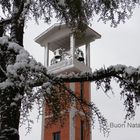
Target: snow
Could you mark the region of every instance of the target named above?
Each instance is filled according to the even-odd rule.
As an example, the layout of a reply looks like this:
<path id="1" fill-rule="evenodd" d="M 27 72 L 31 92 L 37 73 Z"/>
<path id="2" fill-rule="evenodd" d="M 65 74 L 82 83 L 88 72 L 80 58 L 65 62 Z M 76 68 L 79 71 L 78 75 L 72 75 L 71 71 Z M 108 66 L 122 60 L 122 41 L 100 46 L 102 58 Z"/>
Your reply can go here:
<path id="1" fill-rule="evenodd" d="M 15 67 L 13 66 L 15 65 L 8 65 L 7 68 L 7 74 L 9 75 L 13 75 L 15 78 L 17 76 Z"/>
<path id="2" fill-rule="evenodd" d="M 65 0 L 59 0 L 58 5 L 65 6 Z"/>
<path id="3" fill-rule="evenodd" d="M 114 68 L 115 72 L 122 72 L 124 77 L 129 76 L 127 77 L 132 77 L 133 74 L 137 74 L 140 75 L 140 66 L 137 68 L 131 67 L 133 66 L 128 66 L 128 67 L 124 65 L 122 65 L 118 64 L 114 66 L 110 66 L 109 69 L 113 70 Z"/>
<path id="4" fill-rule="evenodd" d="M 138 73 L 140 76 L 140 65 L 138 68 Z"/>
<path id="5" fill-rule="evenodd" d="M 13 101 L 10 105 L 11 107 L 16 106 L 18 105 L 14 102 Z"/>
<path id="6" fill-rule="evenodd" d="M 31 3 L 31 0 L 26 0 L 25 5 L 25 6 Z"/>
<path id="7" fill-rule="evenodd" d="M 18 130 L 14 128 L 8 128 L 10 129 L 5 129 L 4 128 L 3 133 L 6 132 L 13 132 L 15 135 L 17 133 L 18 135 Z M 4 138 L 4 136 L 0 136 L 0 138 Z"/>
<path id="8" fill-rule="evenodd" d="M 0 84 L 0 89 L 5 89 L 10 86 L 13 86 L 15 84 L 8 79 L 5 79 L 7 80 L 1 83 Z"/>
<path id="9" fill-rule="evenodd" d="M 9 42 L 8 48 L 9 50 L 13 50 L 17 53 L 23 48 L 17 44 L 13 42 Z"/>
<path id="10" fill-rule="evenodd" d="M 11 86 L 15 85 L 11 82 L 13 82 L 13 78 L 16 79 L 20 80 L 19 82 L 18 80 L 19 86 L 25 84 L 29 85 L 31 83 L 35 81 L 31 80 L 31 77 L 28 77 L 28 72 L 32 71 L 32 69 L 34 73 L 32 73 L 33 75 L 33 79 L 39 78 L 36 76 L 39 76 L 38 72 L 42 74 L 43 71 L 46 70 L 42 65 L 41 63 L 37 63 L 33 58 L 24 48 L 17 44 L 13 42 L 8 41 L 8 37 L 0 37 L 0 43 L 1 45 L 6 44 L 6 49 L 12 52 L 16 52 L 15 53 L 16 58 L 15 63 L 12 62 L 7 65 L 6 68 L 5 75 L 7 76 L 7 80 L 3 81 L 5 82 L 0 83 L 0 88 L 3 89 L 8 88 L 6 87 Z"/>
<path id="11" fill-rule="evenodd" d="M 47 87 L 51 85 L 51 82 L 48 82 L 44 83 L 42 87 Z"/>
<path id="12" fill-rule="evenodd" d="M 116 72 L 121 71 L 125 68 L 123 67 L 127 67 L 124 65 L 118 64 L 114 66 L 110 66 L 110 68 L 114 68 Z"/>
<path id="13" fill-rule="evenodd" d="M 8 37 L 6 36 L 2 36 L 4 37 L 0 37 L 0 44 L 3 45 L 8 43 Z"/>
<path id="14" fill-rule="evenodd" d="M 17 55 L 16 60 L 16 62 L 20 61 L 18 62 L 23 62 L 23 61 L 27 62 L 27 59 L 29 56 L 28 52 L 24 50 L 20 50 L 19 55 Z"/>
<path id="15" fill-rule="evenodd" d="M 19 8 L 16 6 L 14 6 L 14 13 L 18 13 L 19 12 Z"/>
<path id="16" fill-rule="evenodd" d="M 140 80 L 139 81 L 138 79 L 137 84 L 140 84 Z"/>
<path id="17" fill-rule="evenodd" d="M 12 100 L 17 101 L 23 98 L 23 96 L 19 94 Z"/>
<path id="18" fill-rule="evenodd" d="M 125 72 L 130 76 L 136 72 L 136 69 L 131 66 L 125 68 Z"/>

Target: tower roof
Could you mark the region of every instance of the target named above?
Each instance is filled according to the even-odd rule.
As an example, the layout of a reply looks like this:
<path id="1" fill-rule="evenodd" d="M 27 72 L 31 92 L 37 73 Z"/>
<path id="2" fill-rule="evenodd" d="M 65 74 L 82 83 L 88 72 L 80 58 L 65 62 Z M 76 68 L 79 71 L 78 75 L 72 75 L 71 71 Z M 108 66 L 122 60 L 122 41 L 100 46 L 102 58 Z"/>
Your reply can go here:
<path id="1" fill-rule="evenodd" d="M 66 44 L 69 44 L 69 37 L 70 35 L 73 31 L 65 24 L 55 24 L 49 28 L 42 33 L 38 36 L 35 38 L 35 42 L 36 42 L 42 46 L 44 47 L 45 46 L 49 43 L 49 49 L 53 51 L 59 47 L 64 48 L 67 50 L 68 49 Z M 93 41 L 97 39 L 101 38 L 101 35 L 92 29 L 93 28 L 87 27 L 86 32 L 85 30 L 84 36 L 80 37 L 81 38 L 76 38 L 75 41 L 76 47 L 81 46 L 85 44 Z"/>

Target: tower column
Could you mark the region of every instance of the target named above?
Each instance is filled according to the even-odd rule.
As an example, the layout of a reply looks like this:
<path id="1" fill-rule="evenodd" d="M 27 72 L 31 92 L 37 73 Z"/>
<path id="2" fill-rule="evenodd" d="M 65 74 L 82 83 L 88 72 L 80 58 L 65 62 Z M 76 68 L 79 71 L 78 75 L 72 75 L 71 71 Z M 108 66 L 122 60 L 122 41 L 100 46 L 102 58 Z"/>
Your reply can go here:
<path id="1" fill-rule="evenodd" d="M 45 47 L 43 48 L 45 48 L 44 55 L 44 64 L 47 68 L 49 64 L 49 44 L 47 43 Z"/>
<path id="2" fill-rule="evenodd" d="M 71 106 L 70 108 L 70 112 L 69 116 L 70 114 L 69 121 L 69 125 L 70 123 L 69 128 L 70 126 L 69 131 L 69 136 L 70 134 L 69 140 L 75 140 L 75 118 L 74 120 L 75 114 L 75 106 Z M 74 93 L 75 91 L 75 83 L 70 83 L 70 88 Z"/>
<path id="3" fill-rule="evenodd" d="M 90 66 L 90 43 L 87 43 L 86 46 L 86 64 L 89 68 Z"/>
<path id="4" fill-rule="evenodd" d="M 41 140 L 44 140 L 45 127 L 45 101 L 42 106 L 43 110 L 42 118 L 42 122 L 41 133 Z"/>
<path id="5" fill-rule="evenodd" d="M 75 38 L 73 33 L 71 34 L 70 35 L 70 53 L 72 57 L 73 58 L 74 58 L 75 48 Z"/>

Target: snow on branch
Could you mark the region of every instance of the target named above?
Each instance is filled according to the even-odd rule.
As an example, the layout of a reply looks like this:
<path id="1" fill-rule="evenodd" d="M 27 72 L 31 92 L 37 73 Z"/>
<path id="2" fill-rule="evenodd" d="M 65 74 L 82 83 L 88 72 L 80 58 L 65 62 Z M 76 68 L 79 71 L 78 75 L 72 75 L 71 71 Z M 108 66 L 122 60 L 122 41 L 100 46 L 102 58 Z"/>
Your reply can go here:
<path id="1" fill-rule="evenodd" d="M 0 38 L 0 52 L 1 57 L 0 58 L 5 58 L 6 60 L 5 65 L 2 64 L 1 67 L 5 70 L 6 74 L 6 78 L 2 79 L 1 78 L 0 87 L 0 92 L 5 94 L 0 95 L 3 98 L 5 98 L 3 102 L 0 102 L 4 105 L 2 106 L 7 106 L 7 99 L 8 101 L 10 97 L 11 99 L 11 104 L 9 108 L 17 106 L 17 102 L 21 100 L 22 104 L 20 109 L 21 111 L 21 122 L 25 123 L 25 120 L 28 120 L 29 113 L 32 109 L 35 102 L 39 105 L 38 106 L 39 114 L 42 114 L 42 105 L 45 101 L 49 109 L 47 113 L 51 115 L 53 114 L 53 116 L 49 122 L 53 122 L 53 123 L 61 120 L 62 122 L 64 121 L 66 116 L 65 115 L 61 113 L 64 109 L 66 113 L 70 104 L 72 105 L 74 100 L 79 104 L 80 104 L 87 117 L 87 119 L 92 116 L 91 113 L 87 112 L 84 110 L 85 106 L 93 110 L 93 114 L 100 118 L 98 118 L 101 126 L 105 128 L 103 131 L 106 131 L 107 126 L 107 122 L 96 107 L 96 106 L 83 100 L 81 101 L 79 97 L 76 96 L 74 92 L 69 89 L 65 84 L 65 83 L 60 80 L 52 74 L 48 74 L 46 68 L 42 65 L 34 60 L 24 48 L 15 43 L 7 41 L 9 39 L 5 37 L 1 37 L 3 38 Z M 15 92 L 15 89 L 19 93 L 11 95 L 11 91 Z M 3 61 L 1 60 L 0 60 L 1 63 Z"/>
<path id="2" fill-rule="evenodd" d="M 120 84 L 120 86 L 126 86 L 131 89 L 130 90 L 130 91 L 134 90 L 137 91 L 136 93 L 140 94 L 139 87 L 140 89 L 140 66 L 137 68 L 135 68 L 131 66 L 128 67 L 124 65 L 119 65 L 118 63 L 118 65 L 107 67 L 109 68 L 102 68 L 98 70 L 96 70 L 92 73 L 80 73 L 74 74 L 76 73 L 72 73 L 65 75 L 61 75 L 55 77 L 64 82 L 75 82 L 88 81 L 98 83 L 100 81 L 104 81 L 105 83 L 104 79 L 116 78 Z M 121 85 L 122 84 L 124 85 Z"/>
<path id="3" fill-rule="evenodd" d="M 1 25 L 5 24 L 5 25 L 10 23 L 11 22 L 11 18 L 6 18 L 8 19 L 1 19 L 0 22 Z"/>
<path id="4" fill-rule="evenodd" d="M 0 94 L 1 98 L 5 99 L 0 103 L 4 106 L 6 105 L 6 101 L 11 97 L 11 104 L 10 108 L 17 105 L 17 104 L 20 99 L 22 104 L 20 109 L 21 111 L 21 121 L 24 122 L 27 118 L 29 113 L 32 109 L 35 102 L 38 104 L 39 114 L 42 114 L 42 105 L 45 101 L 49 108 L 49 114 L 53 114 L 52 122 L 57 121 L 57 117 L 58 119 L 63 121 L 64 117 L 61 112 L 67 109 L 70 104 L 73 104 L 73 100 L 76 100 L 77 103 L 80 104 L 84 111 L 85 106 L 91 109 L 93 111 L 90 113 L 85 111 L 86 118 L 91 118 L 92 114 L 97 116 L 101 127 L 104 132 L 108 131 L 106 119 L 102 116 L 97 107 L 93 103 L 82 100 L 76 96 L 74 92 L 69 89 L 64 83 L 71 82 L 79 82 L 83 81 L 95 82 L 95 83 L 99 89 L 103 83 L 106 92 L 112 89 L 111 84 L 111 79 L 114 79 L 119 85 L 121 89 L 121 93 L 120 94 L 124 96 L 124 104 L 126 108 L 127 113 L 125 118 L 132 118 L 135 114 L 135 103 L 138 105 L 140 101 L 140 67 L 136 68 L 129 66 L 121 65 L 111 66 L 107 68 L 102 68 L 91 73 L 82 73 L 77 74 L 73 73 L 62 75 L 56 75 L 48 73 L 46 68 L 40 63 L 36 62 L 33 58 L 24 48 L 17 44 L 9 41 L 7 37 L 2 37 L 0 40 L 0 71 L 1 75 L 0 80 L 0 92 L 5 94 Z M 16 92 L 18 93 L 11 96 L 11 91 Z"/>
<path id="5" fill-rule="evenodd" d="M 97 85 L 97 89 L 102 88 L 103 85 L 104 87 L 104 92 L 109 92 L 107 91 L 112 90 L 111 84 L 111 80 L 114 79 L 119 85 L 121 90 L 120 95 L 123 96 L 124 100 L 124 104 L 126 111 L 127 112 L 125 117 L 126 119 L 130 119 L 135 116 L 135 107 L 139 105 L 140 101 L 140 66 L 137 68 L 135 68 L 131 66 L 128 67 L 124 65 L 114 65 L 116 66 L 111 66 L 107 68 L 102 68 L 92 73 L 85 73 L 77 74 L 71 73 L 67 75 L 60 75 L 56 77 L 56 79 L 65 82 L 75 82 L 88 81 L 93 82 Z"/>

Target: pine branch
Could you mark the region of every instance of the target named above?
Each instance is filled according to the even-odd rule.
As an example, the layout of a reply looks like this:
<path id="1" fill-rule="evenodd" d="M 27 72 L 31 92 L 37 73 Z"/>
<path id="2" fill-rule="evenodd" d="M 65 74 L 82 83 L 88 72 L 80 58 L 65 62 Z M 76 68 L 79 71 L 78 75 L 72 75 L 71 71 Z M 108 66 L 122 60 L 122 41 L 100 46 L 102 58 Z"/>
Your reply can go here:
<path id="1" fill-rule="evenodd" d="M 6 78 L 7 74 L 6 76 L 6 71 L 4 71 L 4 70 L 1 66 L 0 64 L 0 69 L 5 76 Z"/>
<path id="2" fill-rule="evenodd" d="M 3 19 L 0 20 L 0 25 L 5 25 L 10 24 L 10 23 L 12 19 L 12 16 L 11 18 Z"/>

